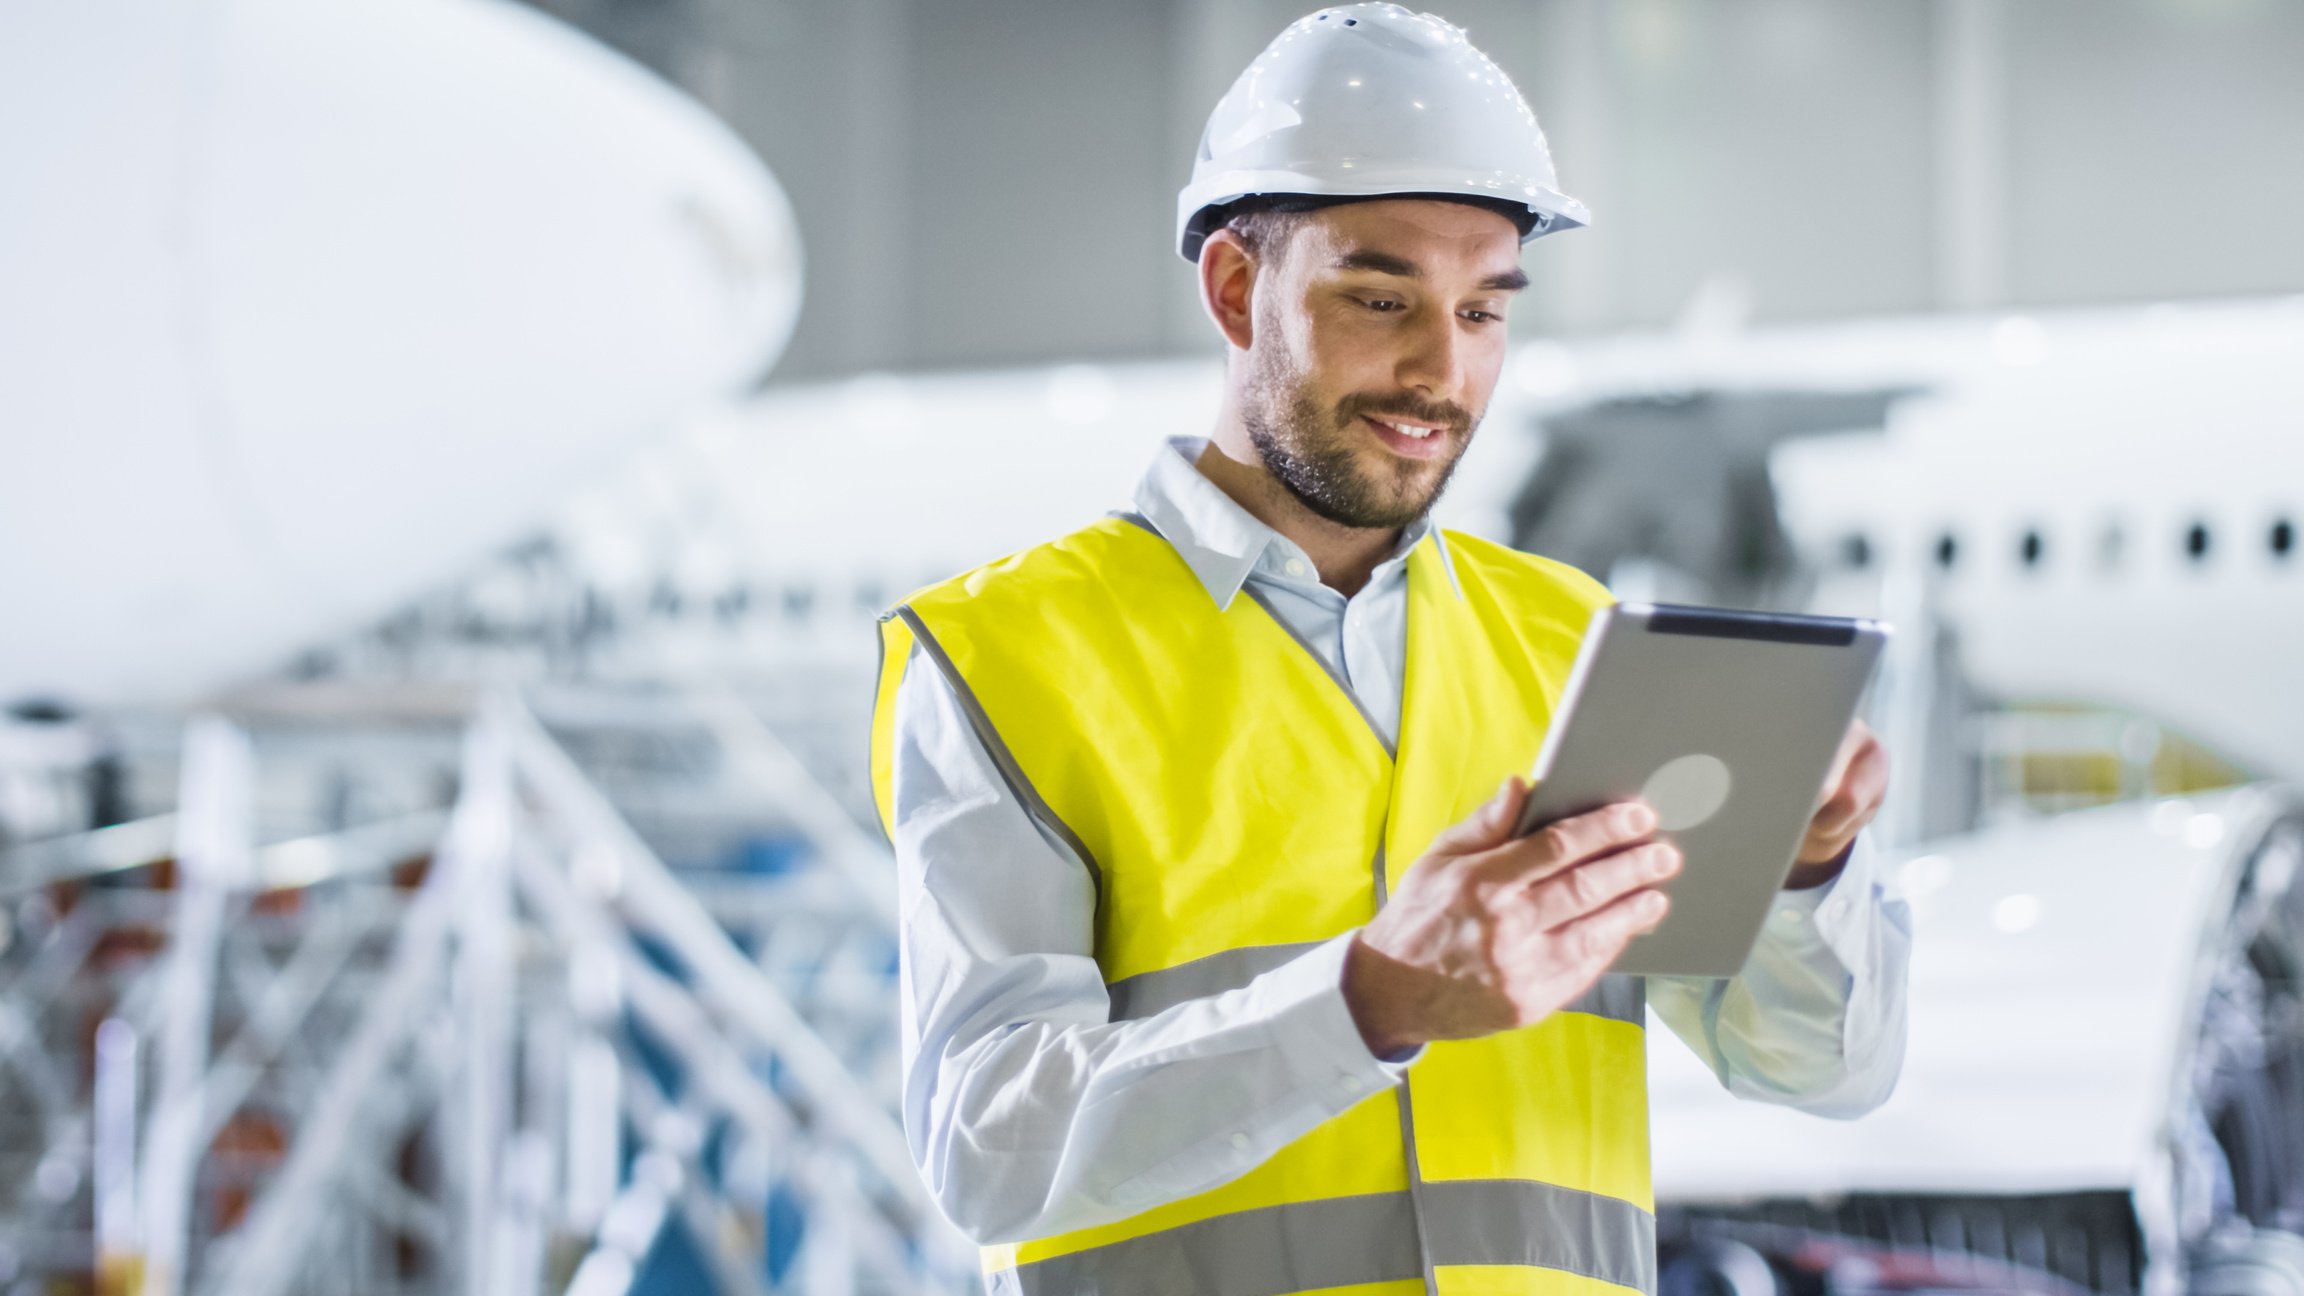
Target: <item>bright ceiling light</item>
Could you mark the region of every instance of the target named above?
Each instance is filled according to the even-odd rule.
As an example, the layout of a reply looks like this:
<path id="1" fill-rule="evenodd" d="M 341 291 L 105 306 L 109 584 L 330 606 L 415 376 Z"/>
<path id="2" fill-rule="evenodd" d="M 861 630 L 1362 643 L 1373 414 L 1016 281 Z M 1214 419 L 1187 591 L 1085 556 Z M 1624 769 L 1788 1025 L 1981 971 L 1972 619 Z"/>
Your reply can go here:
<path id="1" fill-rule="evenodd" d="M 1920 856 L 1906 862 L 1898 872 L 1898 884 L 1903 893 L 1908 898 L 1924 897 L 1938 892 L 1948 883 L 1952 869 L 1951 862 L 1944 856 L 1931 854 Z"/>
<path id="2" fill-rule="evenodd" d="M 1997 903 L 1993 911 L 1993 923 L 2001 933 L 2013 935 L 2028 932 L 2036 926 L 2041 915 L 2041 904 L 2037 896 L 2019 893 L 2006 896 Z"/>

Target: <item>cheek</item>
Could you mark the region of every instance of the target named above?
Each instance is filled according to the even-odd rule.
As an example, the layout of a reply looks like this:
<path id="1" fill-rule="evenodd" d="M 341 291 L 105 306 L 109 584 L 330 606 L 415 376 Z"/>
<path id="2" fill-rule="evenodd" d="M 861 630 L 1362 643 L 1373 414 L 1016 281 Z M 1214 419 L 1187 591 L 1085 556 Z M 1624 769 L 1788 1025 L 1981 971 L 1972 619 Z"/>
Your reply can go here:
<path id="1" fill-rule="evenodd" d="M 1291 399 L 1324 386 L 1325 365 L 1320 333 L 1301 312 L 1276 306 L 1261 312 L 1251 353 L 1256 372 L 1270 395 Z"/>
<path id="2" fill-rule="evenodd" d="M 1262 301 L 1257 312 L 1255 349 L 1261 353 L 1262 367 L 1266 372 L 1294 377 L 1308 372 L 1316 366 L 1320 332 L 1302 309 L 1268 297 Z"/>
<path id="3" fill-rule="evenodd" d="M 1507 357 L 1508 338 L 1502 324 L 1494 324 L 1479 335 L 1467 355 L 1467 380 L 1483 406 L 1500 382 Z"/>
<path id="4" fill-rule="evenodd" d="M 1394 332 L 1364 317 L 1328 312 L 1306 312 L 1299 320 L 1303 369 L 1328 390 L 1340 393 L 1384 391 L 1390 387 L 1396 358 L 1392 352 L 1398 343 Z"/>

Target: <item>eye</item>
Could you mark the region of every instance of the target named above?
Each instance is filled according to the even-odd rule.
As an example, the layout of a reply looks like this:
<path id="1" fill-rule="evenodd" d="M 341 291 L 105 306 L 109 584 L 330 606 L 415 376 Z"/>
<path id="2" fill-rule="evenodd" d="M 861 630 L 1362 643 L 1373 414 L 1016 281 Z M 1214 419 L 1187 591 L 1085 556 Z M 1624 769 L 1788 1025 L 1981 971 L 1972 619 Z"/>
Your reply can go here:
<path id="1" fill-rule="evenodd" d="M 1467 310 L 1463 314 L 1464 318 L 1479 323 L 1501 322 L 1503 317 L 1496 313 L 1476 308 Z"/>
<path id="2" fill-rule="evenodd" d="M 1391 313 L 1404 308 L 1403 304 L 1396 299 L 1380 298 L 1370 298 L 1363 302 L 1371 310 L 1381 313 Z"/>

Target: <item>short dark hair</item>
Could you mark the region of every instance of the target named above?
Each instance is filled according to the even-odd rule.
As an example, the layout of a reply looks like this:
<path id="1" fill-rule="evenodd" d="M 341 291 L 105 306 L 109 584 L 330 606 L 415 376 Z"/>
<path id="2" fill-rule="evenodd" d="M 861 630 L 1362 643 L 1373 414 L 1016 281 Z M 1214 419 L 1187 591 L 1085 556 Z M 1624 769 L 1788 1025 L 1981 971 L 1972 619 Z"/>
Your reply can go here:
<path id="1" fill-rule="evenodd" d="M 1445 193 L 1408 193 L 1351 197 L 1319 197 L 1303 195 L 1253 195 L 1234 202 L 1213 215 L 1209 227 L 1232 230 L 1250 255 L 1261 261 L 1284 250 L 1306 214 L 1326 207 L 1395 198 L 1422 199 L 1455 202 L 1490 210 L 1513 222 L 1524 238 L 1533 227 L 1537 216 L 1522 204 L 1476 195 Z"/>
<path id="2" fill-rule="evenodd" d="M 1237 205 L 1223 216 L 1218 226 L 1234 233 L 1250 256 L 1259 261 L 1269 260 L 1284 251 L 1309 209 L 1303 208 L 1285 208 L 1262 204 L 1252 199 Z"/>

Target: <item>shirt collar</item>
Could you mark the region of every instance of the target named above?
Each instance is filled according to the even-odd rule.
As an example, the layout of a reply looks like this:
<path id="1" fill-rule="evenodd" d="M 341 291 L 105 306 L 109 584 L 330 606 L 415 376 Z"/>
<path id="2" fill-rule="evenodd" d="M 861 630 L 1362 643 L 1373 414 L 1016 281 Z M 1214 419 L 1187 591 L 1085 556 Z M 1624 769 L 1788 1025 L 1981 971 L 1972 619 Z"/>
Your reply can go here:
<path id="1" fill-rule="evenodd" d="M 1269 548 L 1282 545 L 1294 551 L 1294 544 L 1252 515 L 1198 470 L 1197 460 L 1210 443 L 1203 437 L 1174 437 L 1163 444 L 1140 481 L 1134 497 L 1135 509 L 1176 551 L 1221 610 L 1228 608 Z M 1452 587 L 1461 597 L 1461 589 L 1444 536 L 1426 515 L 1405 528 L 1395 557 L 1403 557 L 1429 535 Z"/>

